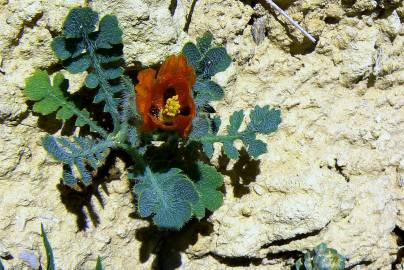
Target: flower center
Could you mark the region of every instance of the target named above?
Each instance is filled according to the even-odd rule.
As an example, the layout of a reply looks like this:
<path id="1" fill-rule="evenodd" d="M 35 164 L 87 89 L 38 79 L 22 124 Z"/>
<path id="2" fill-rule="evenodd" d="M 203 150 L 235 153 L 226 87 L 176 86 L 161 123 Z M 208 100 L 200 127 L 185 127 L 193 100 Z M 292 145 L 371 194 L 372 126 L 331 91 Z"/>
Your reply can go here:
<path id="1" fill-rule="evenodd" d="M 162 111 L 163 118 L 170 118 L 174 117 L 180 113 L 180 108 L 181 108 L 178 95 L 175 95 L 167 99 L 166 103 Z"/>

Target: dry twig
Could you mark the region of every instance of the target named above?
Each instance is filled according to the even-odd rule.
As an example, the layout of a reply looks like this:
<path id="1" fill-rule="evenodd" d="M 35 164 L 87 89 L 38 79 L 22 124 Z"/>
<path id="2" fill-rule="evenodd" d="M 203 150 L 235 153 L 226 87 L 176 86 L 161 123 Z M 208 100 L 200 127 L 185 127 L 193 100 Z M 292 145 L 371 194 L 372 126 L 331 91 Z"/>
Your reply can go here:
<path id="1" fill-rule="evenodd" d="M 293 25 L 300 31 L 311 41 L 314 43 L 316 43 L 316 39 L 305 30 L 294 20 L 284 11 L 276 4 L 271 0 L 262 0 L 265 2 L 269 5 L 274 9 L 287 18 L 289 22 Z"/>

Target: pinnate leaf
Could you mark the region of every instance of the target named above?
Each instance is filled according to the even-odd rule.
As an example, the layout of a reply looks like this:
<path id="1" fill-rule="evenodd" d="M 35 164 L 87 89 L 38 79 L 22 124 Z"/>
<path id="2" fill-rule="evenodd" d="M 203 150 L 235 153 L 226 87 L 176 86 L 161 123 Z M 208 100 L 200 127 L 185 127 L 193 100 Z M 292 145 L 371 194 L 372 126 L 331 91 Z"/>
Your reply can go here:
<path id="1" fill-rule="evenodd" d="M 89 8 L 75 8 L 71 10 L 64 23 L 63 30 L 63 35 L 55 38 L 52 43 L 52 47 L 57 57 L 62 60 L 66 70 L 72 73 L 78 73 L 91 70 L 91 73 L 86 77 L 85 84 L 87 87 L 93 89 L 98 88 L 98 92 L 94 98 L 94 103 L 105 102 L 104 111 L 110 113 L 114 124 L 114 131 L 118 130 L 120 125 L 119 118 L 119 106 L 120 100 L 114 95 L 119 91 L 113 91 L 120 88 L 115 86 L 120 84 L 120 78 L 124 71 L 118 66 L 121 64 L 118 60 L 122 59 L 122 32 L 119 27 L 117 18 L 112 15 L 106 15 L 101 20 L 97 31 L 98 14 Z"/>
<path id="2" fill-rule="evenodd" d="M 74 174 L 74 168 L 76 168 L 81 177 L 80 179 L 83 184 L 87 186 L 91 184 L 92 177 L 91 174 L 85 166 L 88 165 L 95 171 L 99 166 L 103 164 L 108 153 L 108 149 L 113 146 L 113 142 L 106 140 L 97 140 L 81 137 L 74 137 L 73 142 L 64 137 L 55 137 L 47 134 L 42 141 L 44 148 L 57 160 L 66 165 L 64 169 L 64 184 L 71 186 L 75 186 L 77 183 L 77 178 Z"/>
<path id="3" fill-rule="evenodd" d="M 213 40 L 213 36 L 209 31 L 201 38 L 197 39 L 197 45 L 190 42 L 185 44 L 182 50 L 182 52 L 186 57 L 189 64 L 196 70 L 197 80 L 193 88 L 193 94 L 198 108 L 198 112 L 203 111 L 207 104 L 211 101 L 223 99 L 224 94 L 222 88 L 217 84 L 211 81 L 211 77 L 215 75 L 216 73 L 221 72 L 227 69 L 231 63 L 231 59 L 224 47 L 220 47 L 210 48 Z"/>
<path id="4" fill-rule="evenodd" d="M 217 135 L 217 132 L 221 124 L 220 118 L 214 118 L 213 121 L 208 121 L 209 127 L 204 133 L 200 132 L 195 136 L 190 136 L 189 139 L 201 143 L 202 148 L 207 156 L 211 159 L 213 152 L 213 142 L 219 142 L 223 144 L 223 150 L 225 155 L 232 159 L 236 159 L 239 158 L 239 152 L 234 146 L 234 140 L 241 140 L 246 148 L 249 155 L 254 158 L 257 158 L 261 155 L 267 152 L 267 147 L 266 143 L 256 138 L 256 134 L 259 133 L 268 134 L 277 130 L 281 120 L 280 115 L 280 111 L 275 109 L 269 109 L 269 106 L 260 107 L 256 106 L 250 113 L 250 122 L 245 129 L 240 131 L 241 125 L 245 117 L 243 110 L 237 111 L 230 116 L 229 123 L 226 129 L 227 133 L 225 134 Z M 202 125 L 198 122 L 193 122 L 191 135 L 194 130 L 199 131 Z"/>

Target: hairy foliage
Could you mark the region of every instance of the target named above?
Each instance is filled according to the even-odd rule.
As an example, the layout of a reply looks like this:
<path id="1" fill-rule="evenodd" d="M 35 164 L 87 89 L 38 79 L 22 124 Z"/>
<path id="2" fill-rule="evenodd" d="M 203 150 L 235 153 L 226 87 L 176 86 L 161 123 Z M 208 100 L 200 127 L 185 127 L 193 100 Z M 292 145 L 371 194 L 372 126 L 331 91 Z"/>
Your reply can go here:
<path id="1" fill-rule="evenodd" d="M 86 166 L 90 166 L 94 171 L 104 162 L 109 148 L 113 146 L 113 142 L 106 140 L 97 140 L 81 137 L 74 137 L 72 142 L 64 137 L 55 137 L 47 134 L 43 139 L 43 146 L 54 158 L 68 166 L 64 170 L 63 180 L 66 185 L 73 186 L 77 186 L 77 178 L 74 173 L 75 168 L 79 173 L 83 184 L 87 186 L 92 183 L 91 182 L 92 177 Z"/>
<path id="2" fill-rule="evenodd" d="M 266 144 L 257 138 L 257 134 L 269 134 L 277 130 L 280 120 L 280 112 L 267 106 L 254 108 L 249 115 L 249 120 L 244 129 L 245 115 L 243 110 L 235 112 L 231 115 L 227 127 L 222 127 L 221 117 L 213 115 L 215 111 L 210 102 L 222 99 L 225 95 L 222 87 L 212 80 L 212 76 L 227 69 L 232 61 L 225 48 L 212 46 L 213 36 L 208 32 L 194 44 L 186 43 L 182 51 L 190 65 L 194 68 L 197 78 L 192 90 L 197 109 L 188 138 L 181 137 L 169 130 L 157 130 L 152 133 L 145 133 L 142 124 L 142 118 L 136 107 L 136 95 L 131 79 L 123 75 L 122 60 L 123 53 L 122 34 L 116 16 L 106 15 L 99 20 L 98 13 L 89 8 L 72 8 L 65 20 L 61 35 L 55 38 L 52 43 L 53 52 L 62 62 L 65 69 L 71 73 L 87 72 L 85 80 L 86 91 L 92 95 L 95 106 L 83 108 L 75 104 L 76 96 L 80 97 L 82 90 L 75 94 L 75 99 L 68 92 L 69 83 L 61 73 L 49 76 L 46 71 L 37 71 L 26 80 L 25 94 L 29 100 L 33 102 L 33 111 L 42 115 L 55 114 L 56 118 L 63 121 L 75 120 L 75 126 L 81 128 L 88 125 L 91 132 L 86 135 L 66 137 L 54 135 L 47 135 L 43 138 L 42 143 L 47 152 L 63 165 L 63 183 L 75 189 L 81 189 L 91 185 L 93 176 L 105 161 L 110 150 L 119 150 L 115 153 L 125 152 L 125 158 L 129 157 L 130 172 L 128 178 L 134 181 L 133 192 L 137 200 L 137 208 L 141 217 L 150 217 L 158 227 L 172 229 L 179 229 L 194 216 L 199 219 L 203 218 L 207 211 L 216 211 L 223 203 L 223 195 L 220 189 L 223 185 L 223 176 L 212 166 L 199 161 L 200 146 L 209 158 L 213 157 L 215 143 L 221 143 L 225 154 L 234 160 L 240 156 L 233 142 L 240 139 L 251 156 L 255 158 L 267 151 Z M 44 232 L 44 247 L 52 253 Z M 101 117 L 97 117 L 97 106 L 102 106 L 103 110 Z M 52 263 L 54 269 L 53 256 L 49 256 L 47 261 Z M 102 269 L 101 263 L 98 259 L 96 269 Z M 77 134 L 85 134 L 86 129 L 82 129 Z"/>
<path id="3" fill-rule="evenodd" d="M 194 204 L 198 201 L 199 197 L 194 185 L 190 179 L 179 169 L 173 168 L 167 172 L 163 173 L 153 173 L 148 166 L 143 176 L 139 177 L 139 181 L 134 187 L 134 193 L 138 196 L 139 208 L 139 213 L 141 217 L 146 217 L 153 216 L 153 220 L 155 224 L 162 228 L 179 229 L 192 217 L 192 204 Z"/>
<path id="4" fill-rule="evenodd" d="M 193 87 L 193 95 L 197 106 L 199 110 L 205 109 L 209 102 L 222 99 L 224 96 L 224 91 L 218 84 L 211 80 L 211 77 L 220 72 L 226 70 L 231 63 L 231 59 L 224 47 L 215 47 L 211 48 L 213 37 L 211 33 L 207 32 L 202 38 L 198 39 L 196 45 L 190 42 L 185 44 L 182 50 L 182 52 L 187 58 L 189 64 L 194 67 L 197 77 L 196 83 Z"/>
<path id="5" fill-rule="evenodd" d="M 249 155 L 256 158 L 267 151 L 266 143 L 256 138 L 256 133 L 269 134 L 276 131 L 281 121 L 280 115 L 280 111 L 275 109 L 271 109 L 267 106 L 262 107 L 256 106 L 250 113 L 250 121 L 246 128 L 242 131 L 239 130 L 244 119 L 244 111 L 242 110 L 234 112 L 230 117 L 229 124 L 226 128 L 227 133 L 221 135 L 217 135 L 217 131 L 222 123 L 216 118 L 212 120 L 206 116 L 202 116 L 195 118 L 193 127 L 190 137 L 191 140 L 201 143 L 204 151 L 208 157 L 212 157 L 213 153 L 213 143 L 218 142 L 222 143 L 224 152 L 230 159 L 236 159 L 239 157 L 239 153 L 234 144 L 234 140 L 241 140 L 246 148 Z M 194 123 L 197 121 L 201 123 Z"/>
<path id="6" fill-rule="evenodd" d="M 345 269 L 346 258 L 338 253 L 335 249 L 330 248 L 329 249 L 325 243 L 321 243 L 321 244 L 314 248 L 314 250 L 305 253 L 303 258 L 298 259 L 295 264 L 295 269 L 298 270 L 341 270 Z"/>

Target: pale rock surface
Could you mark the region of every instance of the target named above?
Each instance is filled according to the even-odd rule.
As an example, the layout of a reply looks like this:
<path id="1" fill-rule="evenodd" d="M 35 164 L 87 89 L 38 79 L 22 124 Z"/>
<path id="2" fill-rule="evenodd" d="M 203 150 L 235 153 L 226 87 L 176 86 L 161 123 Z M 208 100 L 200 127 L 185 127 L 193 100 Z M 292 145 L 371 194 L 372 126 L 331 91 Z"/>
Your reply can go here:
<path id="1" fill-rule="evenodd" d="M 102 257 L 106 269 L 149 269 L 153 268 L 208 269 L 288 269 L 302 252 L 324 242 L 348 257 L 348 268 L 357 269 L 399 269 L 399 245 L 403 245 L 404 211 L 404 7 L 403 1 L 328 1 L 324 0 L 278 1 L 281 6 L 319 40 L 315 47 L 282 18 L 251 1 L 222 0 L 200 0 L 196 3 L 187 34 L 183 31 L 192 1 L 125 0 L 91 1 L 0 0 L 0 184 L 0 256 L 7 269 L 28 269 L 25 263 L 17 258 L 21 252 L 33 252 L 44 264 L 45 256 L 39 233 L 41 222 L 45 225 L 60 269 L 93 269 L 98 255 Z M 97 196 L 69 196 L 69 190 L 58 185 L 62 167 L 45 153 L 39 140 L 45 134 L 59 132 L 60 124 L 47 117 L 40 117 L 32 113 L 22 94 L 25 79 L 36 69 L 60 70 L 50 47 L 51 38 L 59 34 L 64 19 L 70 7 L 89 4 L 102 14 L 113 13 L 117 15 L 124 33 L 124 51 L 127 68 L 135 70 L 160 63 L 170 54 L 179 52 L 185 41 L 194 39 L 208 30 L 212 31 L 218 44 L 224 44 L 235 61 L 230 68 L 214 78 L 226 89 L 226 99 L 216 104 L 219 114 L 226 116 L 239 109 L 268 104 L 282 110 L 282 123 L 278 132 L 260 138 L 268 142 L 269 152 L 258 161 L 229 161 L 217 155 L 216 163 L 226 175 L 224 205 L 206 221 L 189 223 L 180 233 L 164 233 L 148 227 L 148 221 L 132 218 L 135 209 L 122 162 L 118 159 L 105 184 L 93 187 Z M 266 16 L 264 27 L 265 37 L 258 46 L 252 36 L 253 18 Z M 82 85 L 83 76 L 68 76 L 74 92 Z"/>

